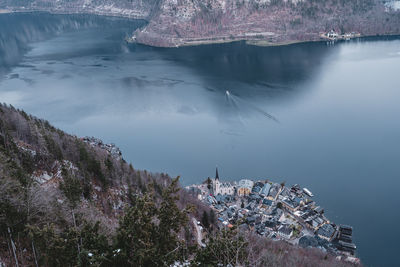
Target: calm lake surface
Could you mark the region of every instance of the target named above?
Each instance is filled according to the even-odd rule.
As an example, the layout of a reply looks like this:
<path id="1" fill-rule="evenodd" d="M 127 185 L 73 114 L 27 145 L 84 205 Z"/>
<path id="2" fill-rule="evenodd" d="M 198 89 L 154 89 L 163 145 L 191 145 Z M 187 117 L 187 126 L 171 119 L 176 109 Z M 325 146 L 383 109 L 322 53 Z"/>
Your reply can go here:
<path id="1" fill-rule="evenodd" d="M 116 144 L 122 149 L 125 159 L 133 164 L 136 168 L 182 176 L 183 185 L 197 183 L 214 174 L 216 164 L 223 179 L 259 178 L 292 184 L 296 183 L 309 188 L 332 221 L 352 225 L 359 255 L 366 266 L 394 266 L 398 265 L 400 206 L 400 40 L 395 38 L 348 42 L 329 46 L 324 43 L 301 44 L 283 47 L 254 47 L 240 43 L 173 49 L 153 48 L 125 43 L 123 38 L 144 22 L 82 15 L 53 15 L 36 13 L 0 15 L 0 101 L 8 103 L 49 121 L 57 127 L 79 136 L 95 136 Z"/>

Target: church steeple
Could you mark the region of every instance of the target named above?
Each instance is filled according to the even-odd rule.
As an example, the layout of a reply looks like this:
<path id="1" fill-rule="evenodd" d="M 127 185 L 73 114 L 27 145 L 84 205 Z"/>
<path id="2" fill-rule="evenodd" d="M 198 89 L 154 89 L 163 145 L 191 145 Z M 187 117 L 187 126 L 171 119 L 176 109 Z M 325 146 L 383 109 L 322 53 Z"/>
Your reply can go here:
<path id="1" fill-rule="evenodd" d="M 215 179 L 218 179 L 219 181 L 218 167 L 216 167 L 216 174 Z"/>

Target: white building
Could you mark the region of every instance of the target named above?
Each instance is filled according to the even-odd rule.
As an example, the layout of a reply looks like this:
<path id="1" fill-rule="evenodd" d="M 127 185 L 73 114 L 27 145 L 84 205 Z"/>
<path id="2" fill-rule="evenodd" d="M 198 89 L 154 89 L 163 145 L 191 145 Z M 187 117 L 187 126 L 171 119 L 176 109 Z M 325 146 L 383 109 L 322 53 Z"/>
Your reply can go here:
<path id="1" fill-rule="evenodd" d="M 282 238 L 289 239 L 291 238 L 293 233 L 293 229 L 288 225 L 281 225 L 278 230 L 278 233 Z"/>
<path id="2" fill-rule="evenodd" d="M 339 37 L 337 36 L 339 36 L 337 32 L 334 31 L 336 30 L 332 30 L 328 32 L 327 35 L 328 38 L 334 38 L 335 39 Z"/>
<path id="3" fill-rule="evenodd" d="M 214 179 L 212 179 L 212 191 L 214 195 L 219 195 L 217 194 L 224 195 L 234 195 L 235 191 L 235 187 L 232 183 L 226 182 L 220 182 L 219 178 L 218 169 L 216 169 L 216 175 Z"/>

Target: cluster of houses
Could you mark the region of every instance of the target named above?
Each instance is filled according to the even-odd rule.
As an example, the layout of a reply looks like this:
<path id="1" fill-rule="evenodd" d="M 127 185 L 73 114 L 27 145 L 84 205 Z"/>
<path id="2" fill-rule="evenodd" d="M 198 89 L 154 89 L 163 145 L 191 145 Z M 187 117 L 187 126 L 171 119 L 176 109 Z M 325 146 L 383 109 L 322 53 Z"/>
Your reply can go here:
<path id="1" fill-rule="evenodd" d="M 333 29 L 325 33 L 322 33 L 321 36 L 323 39 L 327 39 L 332 41 L 341 40 L 349 40 L 353 38 L 357 38 L 362 36 L 361 35 L 360 33 L 353 32 L 345 33 L 341 34 Z"/>
<path id="2" fill-rule="evenodd" d="M 216 211 L 219 227 L 226 227 L 230 228 L 236 225 L 243 231 L 253 231 L 262 236 L 268 237 L 274 240 L 282 240 L 305 247 L 317 247 L 339 256 L 344 255 L 351 257 L 355 254 L 356 247 L 352 241 L 352 228 L 344 225 L 339 226 L 329 221 L 324 214 L 324 210 L 314 202 L 312 192 L 306 188 L 301 188 L 298 184 L 288 187 L 283 183 L 275 183 L 268 180 L 260 181 L 255 181 L 244 179 L 237 182 L 220 182 L 217 168 L 215 178 L 208 178 L 202 184 L 189 186 L 185 188 L 198 197 L 198 199 L 206 203 Z"/>
<path id="3" fill-rule="evenodd" d="M 107 151 L 108 151 L 111 156 L 116 159 L 122 159 L 122 153 L 118 147 L 114 144 L 104 144 L 102 140 L 94 137 L 83 137 L 81 140 L 86 143 L 87 143 L 93 147 L 98 147 Z"/>

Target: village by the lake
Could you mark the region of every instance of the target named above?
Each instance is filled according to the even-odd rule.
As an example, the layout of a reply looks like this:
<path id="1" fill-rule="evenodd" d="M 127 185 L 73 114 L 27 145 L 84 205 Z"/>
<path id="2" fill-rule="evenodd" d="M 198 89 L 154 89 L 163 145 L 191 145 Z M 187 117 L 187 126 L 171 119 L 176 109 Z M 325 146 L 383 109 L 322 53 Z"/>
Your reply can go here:
<path id="1" fill-rule="evenodd" d="M 185 188 L 199 199 L 210 206 L 215 212 L 217 219 L 217 224 L 220 229 L 236 227 L 245 232 L 250 231 L 262 236 L 278 241 L 284 241 L 294 245 L 299 245 L 306 248 L 315 247 L 337 256 L 338 259 L 345 259 L 352 262 L 360 262 L 355 256 L 356 246 L 353 242 L 353 227 L 346 225 L 338 225 L 328 219 L 324 213 L 324 209 L 313 200 L 314 195 L 310 189 L 301 187 L 297 184 L 288 187 L 284 182 L 278 183 L 268 179 L 260 180 L 243 179 L 239 181 L 230 182 L 220 180 L 217 168 L 215 178 L 207 178 L 203 183 L 191 185 Z M 199 220 L 199 231 L 204 230 Z"/>

